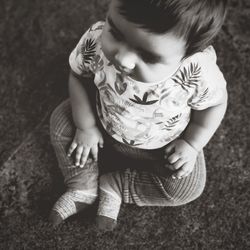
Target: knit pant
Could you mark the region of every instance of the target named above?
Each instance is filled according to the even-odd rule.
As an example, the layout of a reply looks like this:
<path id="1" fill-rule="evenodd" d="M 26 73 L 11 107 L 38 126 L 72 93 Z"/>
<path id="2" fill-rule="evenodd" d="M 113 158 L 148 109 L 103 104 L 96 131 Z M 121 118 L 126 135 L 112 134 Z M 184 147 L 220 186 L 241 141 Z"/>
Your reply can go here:
<path id="1" fill-rule="evenodd" d="M 54 147 L 60 168 L 63 174 L 66 187 L 70 190 L 82 190 L 82 202 L 93 203 L 99 191 L 99 205 L 98 214 L 116 219 L 119 212 L 121 202 L 140 205 L 138 206 L 176 206 L 185 204 L 197 198 L 202 192 L 205 186 L 206 174 L 205 164 L 203 152 L 199 152 L 194 169 L 190 175 L 181 179 L 174 179 L 171 177 L 174 172 L 165 167 L 166 163 L 164 160 L 164 148 L 153 150 L 147 150 L 135 148 L 116 141 L 99 125 L 104 137 L 104 148 L 99 150 L 98 163 L 93 163 L 89 157 L 86 165 L 82 168 L 76 167 L 73 163 L 74 159 L 67 157 L 67 151 L 73 139 L 75 131 L 75 127 L 72 119 L 70 103 L 66 100 L 56 108 L 51 117 L 51 140 Z"/>

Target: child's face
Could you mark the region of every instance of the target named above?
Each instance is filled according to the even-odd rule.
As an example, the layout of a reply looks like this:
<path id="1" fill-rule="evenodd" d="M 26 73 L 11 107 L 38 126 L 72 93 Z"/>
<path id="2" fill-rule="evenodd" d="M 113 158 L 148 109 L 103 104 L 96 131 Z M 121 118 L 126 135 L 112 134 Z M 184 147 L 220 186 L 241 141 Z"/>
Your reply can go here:
<path id="1" fill-rule="evenodd" d="M 150 33 L 128 21 L 118 12 L 117 6 L 119 6 L 119 0 L 112 0 L 109 9 L 101 40 L 103 52 L 110 62 L 114 64 L 118 70 L 125 72 L 132 78 L 138 81 L 147 82 L 152 82 L 162 80 L 162 79 L 172 75 L 178 68 L 185 53 L 185 41 L 177 37 L 173 33 L 161 34 L 159 35 Z"/>

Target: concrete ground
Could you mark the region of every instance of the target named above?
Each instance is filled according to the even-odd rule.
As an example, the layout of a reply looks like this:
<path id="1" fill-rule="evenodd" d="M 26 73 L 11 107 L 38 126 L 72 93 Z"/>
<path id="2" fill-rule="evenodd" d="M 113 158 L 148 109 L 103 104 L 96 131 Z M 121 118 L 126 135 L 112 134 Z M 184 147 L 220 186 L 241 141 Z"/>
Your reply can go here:
<path id="1" fill-rule="evenodd" d="M 131 205 L 122 206 L 118 228 L 113 232 L 102 234 L 96 231 L 92 225 L 95 211 L 90 211 L 72 218 L 55 230 L 45 221 L 53 203 L 63 190 L 62 179 L 58 171 L 55 157 L 49 141 L 49 130 L 48 126 L 50 113 L 61 101 L 67 97 L 68 55 L 84 31 L 91 23 L 104 17 L 107 1 L 51 0 L 42 1 L 36 0 L 2 0 L 0 6 L 0 148 L 0 249 L 206 249 L 250 249 L 250 172 L 249 168 L 250 112 L 250 0 L 231 0 L 227 20 L 215 43 L 219 64 L 228 83 L 229 101 L 228 111 L 221 126 L 205 150 L 208 171 L 206 189 L 199 199 L 183 207 L 169 208 L 141 208 Z"/>

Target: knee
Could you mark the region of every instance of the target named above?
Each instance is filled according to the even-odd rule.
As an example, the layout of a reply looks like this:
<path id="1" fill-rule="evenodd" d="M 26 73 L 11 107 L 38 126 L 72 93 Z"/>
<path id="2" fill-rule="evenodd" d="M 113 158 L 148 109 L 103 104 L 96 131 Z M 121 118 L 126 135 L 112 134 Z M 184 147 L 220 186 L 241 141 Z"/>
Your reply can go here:
<path id="1" fill-rule="evenodd" d="M 118 172 L 113 172 L 111 173 L 105 174 L 101 176 L 100 175 L 99 181 L 100 189 L 102 189 L 108 191 L 113 191 L 118 194 L 121 195 L 122 186 L 121 185 L 121 180 Z"/>
<path id="2" fill-rule="evenodd" d="M 172 188 L 170 193 L 173 199 L 173 204 L 176 205 L 181 205 L 192 202 L 193 201 L 200 197 L 203 192 L 205 188 L 206 180 L 206 171 L 204 158 L 203 154 L 200 154 L 194 169 L 191 175 L 181 180 L 182 181 L 176 181 L 180 183 L 175 186 L 177 187 L 173 189 Z"/>
<path id="3" fill-rule="evenodd" d="M 169 206 L 175 206 L 184 205 L 189 203 L 195 200 L 200 197 L 203 192 L 204 188 L 204 185 L 200 185 L 202 186 L 197 186 L 196 188 L 191 191 L 191 190 L 188 192 L 184 192 L 180 194 L 173 196 L 171 200 L 171 205 Z"/>
<path id="4" fill-rule="evenodd" d="M 108 174 L 101 175 L 99 179 L 100 187 L 107 188 L 109 188 L 112 184 L 110 183 L 113 183 L 113 178 L 111 174 L 110 173 Z"/>
<path id="5" fill-rule="evenodd" d="M 57 129 L 58 131 L 57 116 L 58 118 L 57 112 L 58 114 L 57 107 L 52 113 L 50 117 L 50 133 L 52 138 L 56 138 L 54 137 L 58 134 Z"/>

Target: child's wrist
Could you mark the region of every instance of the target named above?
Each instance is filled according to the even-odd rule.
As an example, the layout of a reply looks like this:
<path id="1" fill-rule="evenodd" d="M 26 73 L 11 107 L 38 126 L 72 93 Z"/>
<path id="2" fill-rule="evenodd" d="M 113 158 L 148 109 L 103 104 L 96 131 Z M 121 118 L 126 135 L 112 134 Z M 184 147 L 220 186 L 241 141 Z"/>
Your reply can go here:
<path id="1" fill-rule="evenodd" d="M 196 145 L 188 140 L 184 138 L 181 138 L 190 146 L 198 153 L 202 150 L 203 147 L 200 147 Z"/>
<path id="2" fill-rule="evenodd" d="M 76 128 L 82 132 L 87 131 L 85 130 L 90 130 L 94 128 L 96 128 L 96 124 L 92 124 L 94 125 L 86 126 L 76 126 Z"/>
<path id="3" fill-rule="evenodd" d="M 85 131 L 93 128 L 96 127 L 96 120 L 90 116 L 90 118 L 86 119 L 82 120 L 84 119 L 78 120 L 80 119 L 75 119 L 74 123 L 75 123 L 76 128 L 82 131 Z"/>

